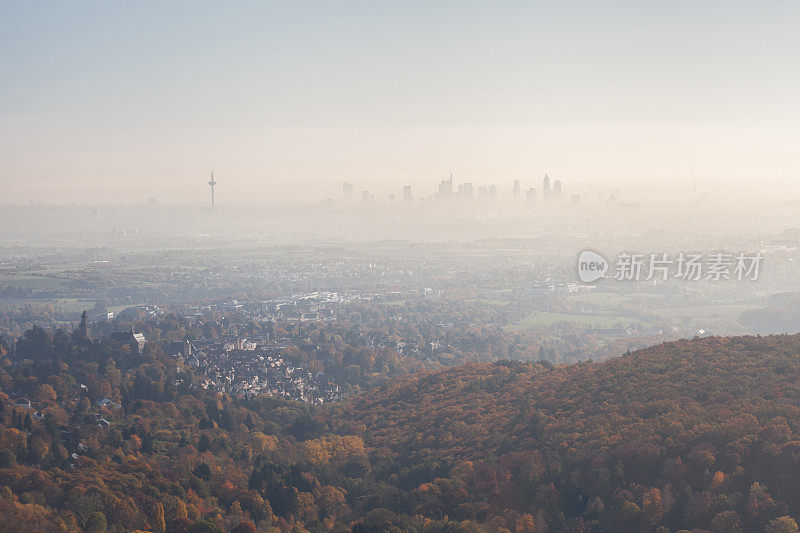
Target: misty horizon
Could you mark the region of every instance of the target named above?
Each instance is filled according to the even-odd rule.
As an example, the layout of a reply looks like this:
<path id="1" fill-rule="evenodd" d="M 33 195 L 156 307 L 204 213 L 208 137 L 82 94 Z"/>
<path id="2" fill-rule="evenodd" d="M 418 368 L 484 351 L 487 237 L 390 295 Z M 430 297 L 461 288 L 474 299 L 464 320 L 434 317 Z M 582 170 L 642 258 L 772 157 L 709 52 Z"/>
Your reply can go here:
<path id="1" fill-rule="evenodd" d="M 542 176 L 549 175 L 552 180 L 560 180 L 564 188 L 563 202 L 569 203 L 571 196 L 578 195 L 583 203 L 603 202 L 613 194 L 618 200 L 652 205 L 673 202 L 711 201 L 720 202 L 749 202 L 755 199 L 769 203 L 782 203 L 800 201 L 800 185 L 796 180 L 755 178 L 744 180 L 724 179 L 712 180 L 690 175 L 678 178 L 636 179 L 609 179 L 571 178 L 544 172 L 539 178 L 512 176 L 494 179 L 453 174 L 456 185 L 467 183 L 475 189 L 474 197 L 461 203 L 479 202 L 478 188 L 494 186 L 498 189 L 494 200 L 503 203 L 513 201 L 513 183 L 518 179 L 523 195 L 530 189 L 536 190 L 537 200 L 534 204 L 542 202 Z M 352 204 L 362 203 L 362 192 L 368 191 L 373 202 L 403 202 L 403 187 L 411 185 L 414 201 L 436 201 L 436 187 L 446 176 L 392 182 L 385 180 L 363 181 L 345 179 L 334 182 L 315 180 L 299 183 L 272 183 L 265 187 L 259 187 L 249 180 L 231 179 L 216 171 L 216 206 L 315 204 L 324 201 L 345 202 L 342 186 L 346 182 L 353 186 Z M 6 191 L 12 193 L 0 200 L 0 205 L 140 205 L 153 201 L 162 205 L 185 205 L 210 206 L 209 175 L 197 177 L 195 183 L 146 187 L 138 183 L 133 193 L 118 197 L 108 194 L 102 186 L 75 187 L 66 185 L 31 191 L 29 182 L 12 182 Z M 14 188 L 26 191 L 14 194 Z"/>
<path id="2" fill-rule="evenodd" d="M 794 2 L 777 2 L 755 7 L 744 2 L 674 3 L 669 6 L 529 5 L 482 6 L 472 3 L 407 4 L 378 7 L 347 2 L 333 6 L 291 6 L 277 3 L 245 4 L 241 14 L 220 12 L 210 4 L 193 3 L 191 9 L 169 6 L 8 5 L 2 12 L 0 59 L 7 81 L 0 90 L 0 203 L 138 203 L 153 198 L 162 203 L 204 203 L 203 179 L 214 169 L 220 178 L 220 203 L 230 202 L 337 198 L 342 180 L 386 195 L 405 184 L 421 191 L 452 171 L 458 180 L 502 185 L 516 178 L 535 183 L 546 173 L 585 189 L 641 181 L 641 188 L 667 180 L 685 186 L 693 176 L 707 189 L 728 187 L 758 194 L 762 180 L 797 196 L 800 161 L 796 148 L 800 78 L 792 68 L 800 53 L 793 21 L 800 14 Z"/>

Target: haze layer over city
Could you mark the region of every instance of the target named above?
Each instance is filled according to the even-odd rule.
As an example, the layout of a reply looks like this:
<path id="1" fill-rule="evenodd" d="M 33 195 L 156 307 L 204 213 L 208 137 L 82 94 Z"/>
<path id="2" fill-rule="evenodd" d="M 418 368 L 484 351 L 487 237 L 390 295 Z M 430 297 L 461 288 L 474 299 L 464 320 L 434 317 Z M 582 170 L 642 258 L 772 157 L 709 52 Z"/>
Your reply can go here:
<path id="1" fill-rule="evenodd" d="M 10 3 L 0 5 L 0 365 L 0 531 L 310 532 L 799 532 L 800 480 L 800 76 L 800 3 L 688 2 L 633 5 L 616 2 L 344 2 Z"/>

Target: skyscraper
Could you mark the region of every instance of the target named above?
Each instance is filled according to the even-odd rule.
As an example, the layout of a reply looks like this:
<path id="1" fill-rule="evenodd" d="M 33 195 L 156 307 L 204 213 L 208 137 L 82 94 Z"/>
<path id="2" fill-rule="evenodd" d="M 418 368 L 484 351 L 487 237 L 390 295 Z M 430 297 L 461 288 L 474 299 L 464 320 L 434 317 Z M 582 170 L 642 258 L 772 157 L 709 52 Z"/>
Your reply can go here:
<path id="1" fill-rule="evenodd" d="M 516 178 L 513 183 L 513 200 L 516 201 L 520 200 L 521 196 L 521 190 L 520 181 Z"/>
<path id="2" fill-rule="evenodd" d="M 473 184 L 470 182 L 463 184 L 463 190 L 462 199 L 465 201 L 471 201 L 473 198 Z"/>
<path id="3" fill-rule="evenodd" d="M 550 179 L 548 175 L 546 174 L 543 179 L 543 184 L 542 188 L 543 192 L 542 196 L 544 201 L 548 201 L 550 194 Z"/>
<path id="4" fill-rule="evenodd" d="M 560 201 L 562 192 L 562 185 L 560 180 L 555 180 L 553 183 L 553 193 L 552 195 L 555 201 Z"/>
<path id="5" fill-rule="evenodd" d="M 440 182 L 439 187 L 439 200 L 447 200 L 451 198 L 453 194 L 453 177 L 451 172 L 449 179 L 446 179 Z"/>
<path id="6" fill-rule="evenodd" d="M 343 199 L 346 201 L 351 201 L 353 196 L 354 187 L 352 183 L 347 182 L 343 182 L 342 187 Z"/>
<path id="7" fill-rule="evenodd" d="M 403 187 L 403 200 L 406 202 L 413 202 L 412 191 L 412 187 L 413 186 L 407 185 Z"/>

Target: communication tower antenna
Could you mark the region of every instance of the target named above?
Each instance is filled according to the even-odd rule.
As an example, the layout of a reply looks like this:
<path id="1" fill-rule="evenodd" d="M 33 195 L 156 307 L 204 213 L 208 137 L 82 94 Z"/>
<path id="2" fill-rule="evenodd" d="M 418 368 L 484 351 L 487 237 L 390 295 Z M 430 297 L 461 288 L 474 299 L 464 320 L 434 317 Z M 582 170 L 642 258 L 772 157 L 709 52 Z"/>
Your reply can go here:
<path id="1" fill-rule="evenodd" d="M 211 208 L 213 214 L 215 207 L 215 196 L 214 194 L 216 182 L 214 176 L 213 170 L 212 169 L 210 180 L 208 184 L 211 188 Z"/>

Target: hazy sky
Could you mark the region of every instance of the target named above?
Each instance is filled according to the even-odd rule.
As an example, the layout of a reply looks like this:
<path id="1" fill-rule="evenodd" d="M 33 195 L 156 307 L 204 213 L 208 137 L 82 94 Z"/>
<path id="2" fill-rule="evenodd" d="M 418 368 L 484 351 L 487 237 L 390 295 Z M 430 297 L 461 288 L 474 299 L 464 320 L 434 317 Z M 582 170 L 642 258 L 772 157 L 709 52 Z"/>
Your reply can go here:
<path id="1" fill-rule="evenodd" d="M 268 199 L 274 195 L 306 193 L 313 199 L 336 195 L 342 179 L 385 191 L 405 181 L 431 193 L 438 177 L 450 171 L 473 182 L 539 181 L 544 171 L 572 182 L 613 179 L 686 179 L 693 172 L 702 180 L 726 180 L 744 187 L 744 178 L 798 180 L 800 168 L 800 2 L 600 2 L 195 2 L 35 2 L 4 0 L 0 10 L 0 203 L 37 200 L 67 202 L 206 201 L 208 171 L 216 169 L 220 202 Z"/>

